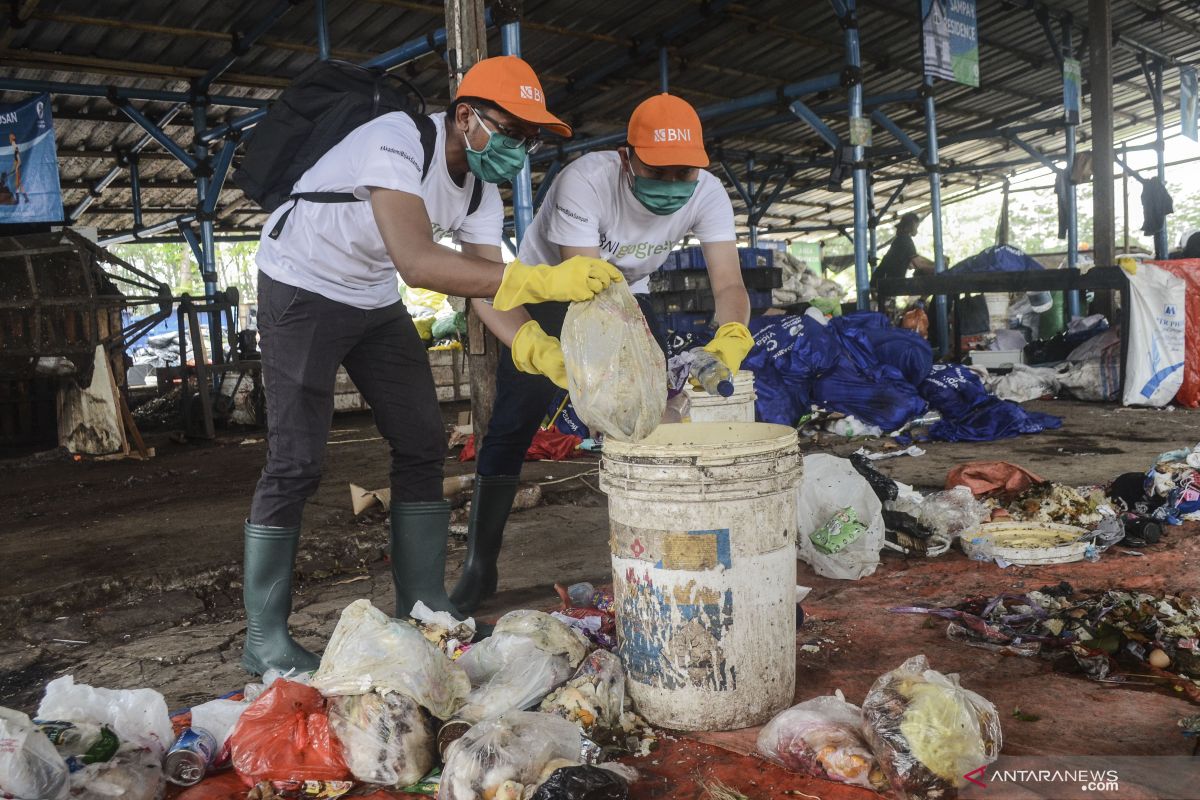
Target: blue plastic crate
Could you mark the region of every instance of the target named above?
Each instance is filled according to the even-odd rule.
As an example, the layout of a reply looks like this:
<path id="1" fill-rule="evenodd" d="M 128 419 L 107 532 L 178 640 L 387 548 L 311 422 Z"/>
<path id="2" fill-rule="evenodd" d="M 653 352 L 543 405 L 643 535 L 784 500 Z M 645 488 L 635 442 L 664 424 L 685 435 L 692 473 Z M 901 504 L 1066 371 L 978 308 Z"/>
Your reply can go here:
<path id="1" fill-rule="evenodd" d="M 664 324 L 669 331 L 677 333 L 691 333 L 703 331 L 709 329 L 712 317 L 711 313 L 698 313 L 676 312 L 663 314 Z"/>
<path id="2" fill-rule="evenodd" d="M 738 248 L 740 265 L 742 269 L 770 268 L 774 267 L 774 261 L 775 251 L 770 249 L 760 248 L 747 248 Z"/>
<path id="3" fill-rule="evenodd" d="M 752 310 L 762 310 L 772 307 L 772 290 L 767 290 L 748 290 L 748 294 L 749 300 Z"/>

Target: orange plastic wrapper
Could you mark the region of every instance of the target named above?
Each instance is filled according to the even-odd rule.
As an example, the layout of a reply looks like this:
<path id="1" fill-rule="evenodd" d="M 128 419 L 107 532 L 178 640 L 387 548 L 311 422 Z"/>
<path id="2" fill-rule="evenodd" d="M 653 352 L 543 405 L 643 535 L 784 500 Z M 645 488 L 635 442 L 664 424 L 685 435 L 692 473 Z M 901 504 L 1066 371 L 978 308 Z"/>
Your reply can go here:
<path id="1" fill-rule="evenodd" d="M 279 678 L 244 711 L 230 737 L 233 768 L 250 787 L 261 781 L 330 781 L 353 780 L 342 756 L 340 744 L 332 734 L 326 712 L 326 701 L 315 688 Z"/>
<path id="2" fill-rule="evenodd" d="M 909 310 L 903 315 L 900 327 L 915 332 L 923 338 L 928 340 L 929 319 L 926 311 L 922 308 L 914 308 Z"/>

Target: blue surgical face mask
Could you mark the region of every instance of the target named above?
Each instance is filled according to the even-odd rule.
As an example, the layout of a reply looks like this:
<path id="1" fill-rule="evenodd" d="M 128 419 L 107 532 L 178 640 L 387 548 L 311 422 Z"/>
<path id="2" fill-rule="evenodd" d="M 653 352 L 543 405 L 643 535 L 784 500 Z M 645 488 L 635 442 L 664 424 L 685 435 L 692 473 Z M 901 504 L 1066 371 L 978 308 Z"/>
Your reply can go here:
<path id="1" fill-rule="evenodd" d="M 473 150 L 465 132 L 466 157 L 469 168 L 478 178 L 486 182 L 496 184 L 510 181 L 518 174 L 525 163 L 527 156 L 525 143 L 504 134 L 490 130 L 476 111 L 472 108 L 480 125 L 488 135 L 488 141 L 482 150 Z"/>

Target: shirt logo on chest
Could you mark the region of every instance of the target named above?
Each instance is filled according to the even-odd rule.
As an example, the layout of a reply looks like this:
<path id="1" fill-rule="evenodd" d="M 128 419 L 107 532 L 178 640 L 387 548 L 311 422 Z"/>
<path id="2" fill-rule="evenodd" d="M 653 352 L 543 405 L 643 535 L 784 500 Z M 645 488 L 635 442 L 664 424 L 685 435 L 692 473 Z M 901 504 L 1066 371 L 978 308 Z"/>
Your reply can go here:
<path id="1" fill-rule="evenodd" d="M 665 240 L 658 242 L 639 242 L 624 244 L 610 239 L 601 231 L 600 240 L 600 251 L 609 253 L 614 261 L 627 257 L 643 260 L 668 253 L 672 249 L 673 241 Z"/>

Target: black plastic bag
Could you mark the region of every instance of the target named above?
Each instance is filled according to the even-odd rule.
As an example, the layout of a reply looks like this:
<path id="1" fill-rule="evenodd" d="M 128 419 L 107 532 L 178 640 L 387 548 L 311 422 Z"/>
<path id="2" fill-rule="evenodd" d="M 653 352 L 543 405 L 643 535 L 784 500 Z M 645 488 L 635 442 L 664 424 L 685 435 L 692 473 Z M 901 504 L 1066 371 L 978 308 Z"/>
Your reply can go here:
<path id="1" fill-rule="evenodd" d="M 889 502 L 896 499 L 899 491 L 895 482 L 872 466 L 870 460 L 864 456 L 856 453 L 851 455 L 849 459 L 853 467 L 862 477 L 866 479 L 881 502 Z"/>
<path id="2" fill-rule="evenodd" d="M 628 800 L 629 796 L 628 785 L 623 779 L 614 773 L 598 767 L 587 765 L 558 768 L 538 789 L 531 800 Z"/>

